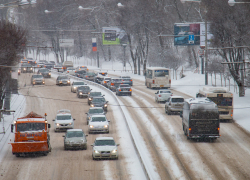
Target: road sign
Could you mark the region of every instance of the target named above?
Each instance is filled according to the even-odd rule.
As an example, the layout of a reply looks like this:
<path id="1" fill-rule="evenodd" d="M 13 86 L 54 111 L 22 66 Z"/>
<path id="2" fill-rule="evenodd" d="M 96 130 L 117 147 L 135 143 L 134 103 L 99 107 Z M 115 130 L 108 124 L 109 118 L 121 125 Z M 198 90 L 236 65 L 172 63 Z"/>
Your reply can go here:
<path id="1" fill-rule="evenodd" d="M 62 47 L 70 47 L 74 46 L 74 39 L 59 39 L 59 46 Z"/>
<path id="2" fill-rule="evenodd" d="M 194 35 L 189 35 L 189 44 L 194 44 Z"/>

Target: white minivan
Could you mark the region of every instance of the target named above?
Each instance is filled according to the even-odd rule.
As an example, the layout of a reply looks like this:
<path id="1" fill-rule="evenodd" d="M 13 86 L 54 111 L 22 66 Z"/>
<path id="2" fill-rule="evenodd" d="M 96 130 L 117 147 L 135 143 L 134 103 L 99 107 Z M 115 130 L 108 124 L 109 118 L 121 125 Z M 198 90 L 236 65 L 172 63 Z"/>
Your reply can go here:
<path id="1" fill-rule="evenodd" d="M 54 123 L 54 130 L 55 132 L 69 129 L 73 129 L 74 127 L 74 120 L 76 119 L 73 119 L 71 114 L 70 110 L 64 109 L 58 111 L 55 119 L 53 119 Z"/>

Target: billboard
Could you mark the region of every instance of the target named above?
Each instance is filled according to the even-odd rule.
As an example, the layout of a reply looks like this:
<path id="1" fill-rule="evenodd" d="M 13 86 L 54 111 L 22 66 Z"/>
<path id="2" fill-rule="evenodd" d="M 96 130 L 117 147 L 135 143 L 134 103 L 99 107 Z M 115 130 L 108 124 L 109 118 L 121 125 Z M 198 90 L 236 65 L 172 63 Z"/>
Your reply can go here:
<path id="1" fill-rule="evenodd" d="M 125 31 L 117 27 L 103 27 L 102 29 L 102 33 L 103 45 L 114 45 L 127 44 L 128 42 L 128 40 L 127 35 Z"/>
<path id="2" fill-rule="evenodd" d="M 202 22 L 200 24 L 200 45 L 201 47 L 205 47 L 205 24 L 206 23 Z M 207 45 L 209 46 L 210 43 L 213 37 L 213 36 L 210 31 L 210 23 L 207 23 Z"/>
<path id="3" fill-rule="evenodd" d="M 197 45 L 200 45 L 200 25 L 199 23 L 195 23 L 191 24 L 192 23 L 175 23 L 174 26 L 174 45 L 177 46 Z"/>

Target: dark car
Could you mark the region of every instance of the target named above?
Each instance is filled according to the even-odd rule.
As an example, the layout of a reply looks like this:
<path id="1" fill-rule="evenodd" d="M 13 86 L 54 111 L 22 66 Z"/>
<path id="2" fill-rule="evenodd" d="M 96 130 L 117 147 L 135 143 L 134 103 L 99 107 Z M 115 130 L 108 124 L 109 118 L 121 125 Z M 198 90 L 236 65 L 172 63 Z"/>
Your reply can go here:
<path id="1" fill-rule="evenodd" d="M 87 126 L 89 122 L 93 114 L 94 115 L 105 115 L 106 114 L 103 109 L 102 107 L 90 107 L 89 111 L 85 114 L 87 114 L 86 121 L 87 119 Z"/>
<path id="2" fill-rule="evenodd" d="M 45 77 L 51 78 L 51 72 L 46 68 L 42 68 L 38 70 L 37 73 L 37 74 L 41 74 L 44 78 Z"/>
<path id="3" fill-rule="evenodd" d="M 32 66 L 36 66 L 36 61 L 35 60 L 31 58 L 27 58 L 28 60 L 27 64 L 28 63 L 32 65 Z"/>
<path id="4" fill-rule="evenodd" d="M 78 98 L 87 97 L 88 97 L 89 92 L 93 89 L 90 89 L 90 87 L 86 85 L 81 86 L 77 87 L 77 91 L 76 92 Z"/>
<path id="5" fill-rule="evenodd" d="M 32 65 L 27 63 L 23 63 L 22 65 L 21 63 L 21 73 L 33 73 L 33 69 Z"/>
<path id="6" fill-rule="evenodd" d="M 116 95 L 118 96 L 123 95 L 127 95 L 131 96 L 132 95 L 132 91 L 131 87 L 127 84 L 120 84 L 116 90 Z"/>
<path id="7" fill-rule="evenodd" d="M 70 86 L 70 78 L 69 80 L 68 76 L 64 75 L 59 75 L 56 80 L 56 85 L 66 85 Z"/>
<path id="8" fill-rule="evenodd" d="M 84 78 L 84 76 L 85 76 L 87 72 L 84 70 L 79 70 L 75 72 L 75 76 L 79 77 L 80 78 Z"/>
<path id="9" fill-rule="evenodd" d="M 54 64 L 50 63 L 45 63 L 43 67 L 49 69 L 50 69 L 54 68 Z"/>
<path id="10" fill-rule="evenodd" d="M 131 87 L 133 85 L 133 81 L 130 76 L 120 76 L 121 80 L 122 78 L 123 84 L 129 84 Z"/>
<path id="11" fill-rule="evenodd" d="M 87 72 L 85 75 L 84 79 L 91 81 L 94 81 L 94 79 L 96 75 L 94 72 Z"/>
<path id="12" fill-rule="evenodd" d="M 90 92 L 88 95 L 88 104 L 89 106 L 91 102 L 93 98 L 94 97 L 98 97 L 105 96 L 101 94 L 103 93 L 99 92 Z"/>
<path id="13" fill-rule="evenodd" d="M 108 83 L 108 87 L 110 90 L 115 92 L 117 87 L 121 84 L 123 83 L 121 78 L 111 78 L 111 79 Z"/>
<path id="14" fill-rule="evenodd" d="M 108 101 L 106 101 L 104 97 L 93 97 L 93 98 L 90 105 L 92 107 L 102 107 L 104 110 L 105 111 L 107 112 L 107 108 L 108 104 L 107 106 Z"/>

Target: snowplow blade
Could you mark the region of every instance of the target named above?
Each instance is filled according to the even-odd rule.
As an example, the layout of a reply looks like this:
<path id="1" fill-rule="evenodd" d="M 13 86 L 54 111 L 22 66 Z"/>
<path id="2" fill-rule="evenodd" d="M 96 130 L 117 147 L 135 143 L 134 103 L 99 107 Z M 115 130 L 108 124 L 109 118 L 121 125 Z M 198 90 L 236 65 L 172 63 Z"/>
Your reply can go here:
<path id="1" fill-rule="evenodd" d="M 20 142 L 10 143 L 12 146 L 12 152 L 13 154 L 22 153 L 42 153 L 47 152 L 49 151 L 47 141 L 42 141 L 40 142 Z"/>

